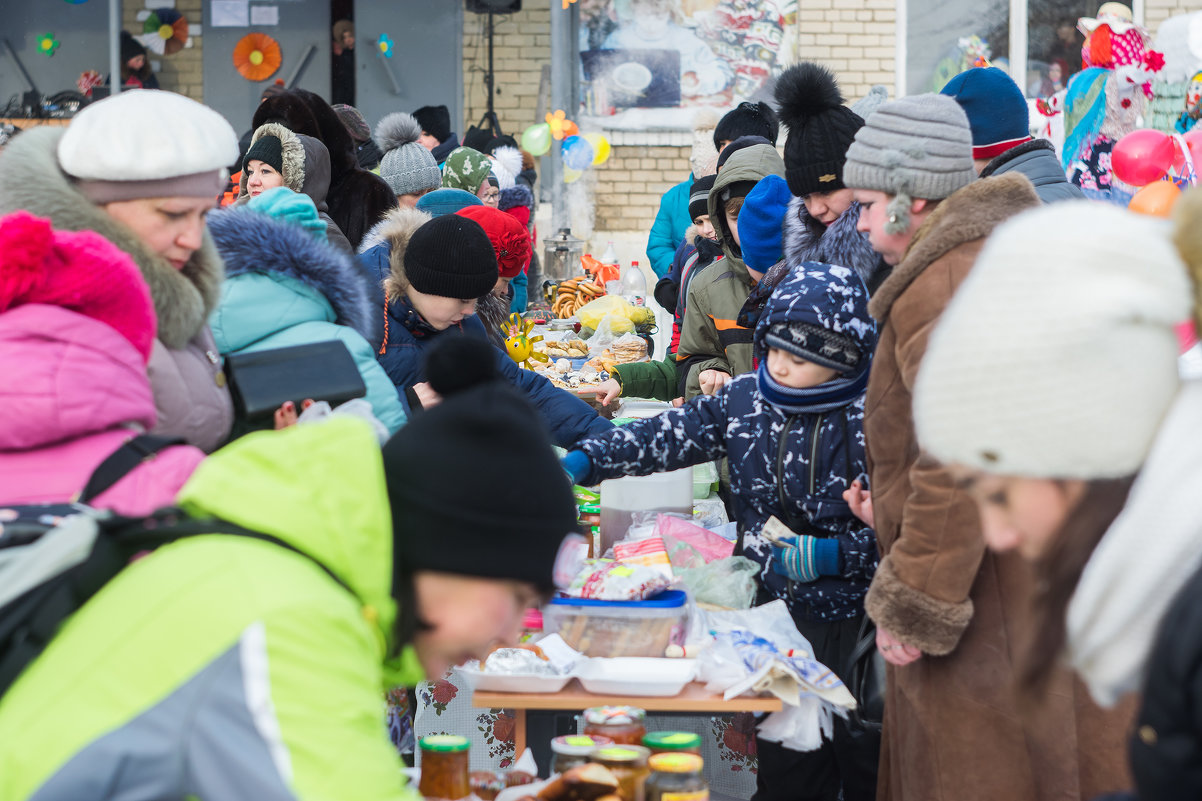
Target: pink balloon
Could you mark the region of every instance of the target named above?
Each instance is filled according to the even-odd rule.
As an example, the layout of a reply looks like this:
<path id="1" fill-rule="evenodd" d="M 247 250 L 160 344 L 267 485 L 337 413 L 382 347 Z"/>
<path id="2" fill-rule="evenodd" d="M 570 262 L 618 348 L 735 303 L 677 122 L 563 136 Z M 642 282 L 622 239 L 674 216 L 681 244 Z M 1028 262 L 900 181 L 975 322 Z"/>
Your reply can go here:
<path id="1" fill-rule="evenodd" d="M 1150 129 L 1141 129 L 1132 132 L 1115 143 L 1112 153 L 1112 165 L 1115 176 L 1126 183 L 1135 186 L 1142 187 L 1163 177 L 1173 164 L 1174 158 L 1174 148 L 1171 138 L 1161 131 Z"/>
<path id="2" fill-rule="evenodd" d="M 1183 137 L 1190 151 L 1196 172 L 1202 172 L 1202 130 L 1195 129 L 1185 134 Z"/>

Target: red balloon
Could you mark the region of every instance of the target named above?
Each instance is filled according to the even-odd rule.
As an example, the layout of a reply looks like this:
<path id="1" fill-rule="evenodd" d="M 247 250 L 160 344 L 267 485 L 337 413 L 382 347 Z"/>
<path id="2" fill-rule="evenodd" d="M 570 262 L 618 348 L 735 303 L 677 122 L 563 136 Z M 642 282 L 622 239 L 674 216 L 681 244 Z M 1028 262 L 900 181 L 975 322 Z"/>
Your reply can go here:
<path id="1" fill-rule="evenodd" d="M 1174 150 L 1171 138 L 1161 131 L 1150 129 L 1141 129 L 1132 132 L 1115 143 L 1112 153 L 1112 165 L 1115 176 L 1126 183 L 1142 187 L 1162 177 L 1172 165 L 1174 157 Z"/>

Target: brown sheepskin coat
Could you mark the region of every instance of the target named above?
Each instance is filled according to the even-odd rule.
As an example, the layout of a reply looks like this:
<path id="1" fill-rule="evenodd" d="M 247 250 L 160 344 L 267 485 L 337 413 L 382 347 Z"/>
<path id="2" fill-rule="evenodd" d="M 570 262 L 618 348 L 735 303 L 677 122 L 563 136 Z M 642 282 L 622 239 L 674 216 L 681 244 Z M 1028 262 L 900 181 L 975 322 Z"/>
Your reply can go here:
<path id="1" fill-rule="evenodd" d="M 978 180 L 946 199 L 921 226 L 902 261 L 874 295 L 869 308 L 882 327 L 869 383 L 864 424 L 874 512 L 882 559 L 866 599 L 866 610 L 876 623 L 924 653 L 918 661 L 903 668 L 889 667 L 878 798 L 896 801 L 1018 801 L 1084 799 L 1130 786 L 1124 742 L 1133 709 L 1104 713 L 1091 703 L 1083 686 L 1064 671 L 1052 679 L 1050 695 L 1037 721 L 1020 716 L 1013 686 L 1015 651 L 1022 641 L 1035 574 L 1018 555 L 986 552 L 974 502 L 955 486 L 948 472 L 918 449 L 911 415 L 912 389 L 931 332 L 995 225 L 1040 202 L 1031 183 L 1020 174 Z"/>

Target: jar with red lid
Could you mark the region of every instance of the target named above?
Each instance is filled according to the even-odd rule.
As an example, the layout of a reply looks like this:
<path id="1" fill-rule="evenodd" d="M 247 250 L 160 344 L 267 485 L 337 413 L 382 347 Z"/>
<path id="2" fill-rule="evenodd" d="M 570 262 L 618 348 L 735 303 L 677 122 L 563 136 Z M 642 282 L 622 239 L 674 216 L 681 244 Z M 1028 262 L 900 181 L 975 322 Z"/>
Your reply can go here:
<path id="1" fill-rule="evenodd" d="M 645 724 L 646 712 L 640 708 L 629 706 L 605 706 L 586 709 L 583 714 L 584 725 L 583 734 L 609 738 L 614 744 L 641 745 L 643 737 L 646 733 Z"/>

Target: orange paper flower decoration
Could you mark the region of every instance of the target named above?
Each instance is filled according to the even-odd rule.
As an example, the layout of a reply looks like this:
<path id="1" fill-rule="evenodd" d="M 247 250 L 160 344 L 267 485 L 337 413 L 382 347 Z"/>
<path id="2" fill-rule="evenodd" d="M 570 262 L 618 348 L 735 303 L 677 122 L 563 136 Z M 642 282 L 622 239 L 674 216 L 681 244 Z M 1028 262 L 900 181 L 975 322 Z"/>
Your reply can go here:
<path id="1" fill-rule="evenodd" d="M 266 34 L 256 32 L 245 35 L 235 46 L 232 57 L 235 67 L 244 78 L 251 81 L 262 81 L 274 74 L 281 64 L 281 52 L 278 42 Z"/>

